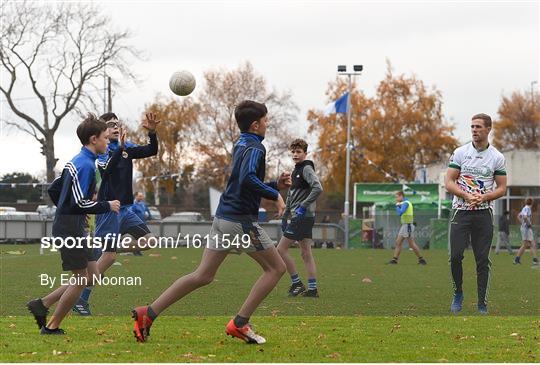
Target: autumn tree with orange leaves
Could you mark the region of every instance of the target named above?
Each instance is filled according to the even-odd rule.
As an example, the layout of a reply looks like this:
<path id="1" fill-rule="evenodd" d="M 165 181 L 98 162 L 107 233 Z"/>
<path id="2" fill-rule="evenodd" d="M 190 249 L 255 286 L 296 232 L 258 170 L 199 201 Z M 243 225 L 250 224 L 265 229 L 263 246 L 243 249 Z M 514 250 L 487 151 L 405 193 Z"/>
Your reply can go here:
<path id="1" fill-rule="evenodd" d="M 194 159 L 189 153 L 190 148 L 193 147 L 192 128 L 196 123 L 199 108 L 192 98 L 165 98 L 159 95 L 153 102 L 145 107 L 144 113 L 154 113 L 161 122 L 157 128 L 159 148 L 157 156 L 149 158 L 135 160 L 136 168 L 141 171 L 143 176 L 141 184 L 146 192 L 155 193 L 157 187 L 166 195 L 161 198 L 161 203 L 172 204 L 172 199 L 176 189 L 177 181 L 189 181 L 193 173 Z M 140 127 L 136 133 L 130 133 L 134 140 L 140 144 L 147 143 L 145 138 L 140 137 L 147 135 Z M 152 176 L 157 178 L 152 180 Z"/>
<path id="2" fill-rule="evenodd" d="M 540 149 L 540 96 L 517 91 L 508 96 L 503 96 L 501 104 L 498 110 L 499 119 L 493 123 L 494 135 L 493 143 L 497 148 L 502 150 L 517 149 Z"/>
<path id="3" fill-rule="evenodd" d="M 366 157 L 387 172 L 405 181 L 414 180 L 415 166 L 441 161 L 446 158 L 458 144 L 452 133 L 454 127 L 447 123 L 442 112 L 442 97 L 440 92 L 434 88 L 429 88 L 415 76 L 395 75 L 389 63 L 385 77 L 379 84 L 374 97 L 368 97 L 353 84 L 352 101 L 352 130 L 351 137 L 353 148 L 351 155 L 351 182 L 379 182 L 392 181 L 385 174 L 369 165 Z M 318 143 L 319 149 L 316 155 L 324 180 L 325 191 L 344 191 L 345 173 L 345 151 L 347 122 L 345 114 L 334 114 L 326 116 L 319 110 L 309 110 L 308 117 L 310 124 L 309 131 L 318 133 Z M 326 93 L 329 102 L 335 101 L 347 91 L 347 84 L 340 78 L 330 83 Z"/>

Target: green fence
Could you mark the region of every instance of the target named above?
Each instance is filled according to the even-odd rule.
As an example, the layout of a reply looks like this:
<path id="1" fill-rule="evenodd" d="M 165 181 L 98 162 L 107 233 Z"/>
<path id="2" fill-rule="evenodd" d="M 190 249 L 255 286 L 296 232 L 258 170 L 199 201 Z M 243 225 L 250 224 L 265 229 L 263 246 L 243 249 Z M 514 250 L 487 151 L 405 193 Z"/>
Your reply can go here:
<path id="1" fill-rule="evenodd" d="M 362 219 L 349 219 L 349 248 L 362 248 L 371 247 L 371 242 L 366 242 L 363 240 L 362 227 Z"/>
<path id="2" fill-rule="evenodd" d="M 447 219 L 432 219 L 430 223 L 431 234 L 430 235 L 430 248 L 437 249 L 448 249 L 448 244 L 449 232 L 448 234 L 449 225 Z M 511 246 L 515 248 L 519 247 L 522 243 L 520 227 L 519 225 L 510 225 L 510 233 L 509 238 Z M 498 226 L 494 226 L 494 231 L 492 243 L 494 247 L 499 239 Z M 540 226 L 533 226 L 534 236 L 535 240 L 538 242 L 540 234 Z"/>
<path id="3" fill-rule="evenodd" d="M 418 222 L 415 233 L 417 233 L 416 241 L 422 248 L 437 249 L 448 249 L 449 230 L 449 222 L 448 218 L 429 218 L 418 216 L 414 220 Z M 375 238 L 375 245 L 387 248 L 392 248 L 399 225 L 397 218 L 392 215 L 389 219 L 379 218 L 376 229 L 379 233 L 379 237 Z M 362 219 L 350 220 L 350 248 L 372 248 L 374 244 L 370 234 L 367 238 L 366 234 L 362 234 Z M 520 228 L 520 225 L 511 225 L 509 238 L 512 247 L 517 248 L 522 244 Z M 533 226 L 534 236 L 535 241 L 539 243 L 540 237 L 540 226 Z M 494 225 L 494 231 L 492 245 L 494 248 L 498 239 L 498 227 Z M 384 244 L 379 245 L 377 241 L 381 240 L 380 236 L 384 237 Z M 405 239 L 405 247 L 407 247 L 407 243 Z"/>
<path id="4" fill-rule="evenodd" d="M 448 219 L 438 219 L 434 218 L 436 219 L 431 219 L 430 224 L 430 230 L 429 247 L 433 249 L 448 249 L 448 229 L 449 225 L 448 223 Z"/>

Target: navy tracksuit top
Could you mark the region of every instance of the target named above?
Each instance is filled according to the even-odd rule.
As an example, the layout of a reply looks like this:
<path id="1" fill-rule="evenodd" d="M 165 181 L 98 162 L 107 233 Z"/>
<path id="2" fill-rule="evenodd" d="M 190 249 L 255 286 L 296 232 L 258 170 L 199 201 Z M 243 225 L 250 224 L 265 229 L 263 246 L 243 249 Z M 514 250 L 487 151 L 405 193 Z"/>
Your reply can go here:
<path id="1" fill-rule="evenodd" d="M 140 146 L 129 141 L 126 141 L 124 149 L 120 153 L 119 160 L 117 163 L 113 159 L 115 152 L 118 152 L 119 148 L 118 140 L 114 140 L 110 141 L 106 154 L 99 155 L 97 165 L 101 174 L 102 179 L 98 194 L 98 200 L 119 200 L 122 206 L 131 205 L 133 202 L 133 159 L 145 158 L 156 155 L 158 151 L 158 143 L 156 133 L 149 132 L 149 144 Z M 107 172 L 105 176 L 103 172 Z"/>
<path id="2" fill-rule="evenodd" d="M 278 199 L 277 182 L 264 183 L 265 171 L 265 160 L 266 150 L 263 144 L 261 143 L 264 138 L 255 134 L 246 132 L 241 134 L 239 139 L 234 146 L 232 162 L 232 169 L 225 191 L 221 196 L 219 204 L 216 213 L 216 217 L 236 222 L 250 221 L 254 222 L 257 221 L 261 197 L 274 201 Z"/>

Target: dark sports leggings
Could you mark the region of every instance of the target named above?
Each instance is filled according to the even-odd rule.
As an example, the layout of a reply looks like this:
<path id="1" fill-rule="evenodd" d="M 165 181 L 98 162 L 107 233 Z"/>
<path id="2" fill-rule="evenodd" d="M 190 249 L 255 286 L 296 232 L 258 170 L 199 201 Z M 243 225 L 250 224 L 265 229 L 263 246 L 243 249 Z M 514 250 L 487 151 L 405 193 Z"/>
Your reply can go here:
<path id="1" fill-rule="evenodd" d="M 476 262 L 477 280 L 478 303 L 487 304 L 488 287 L 491 267 L 491 262 L 489 256 L 493 235 L 493 219 L 491 209 L 484 209 L 480 210 L 457 210 L 453 212 L 451 221 L 450 234 L 450 258 L 451 270 L 454 288 L 454 292 L 462 292 L 463 274 L 462 263 L 464 251 L 470 242 Z"/>

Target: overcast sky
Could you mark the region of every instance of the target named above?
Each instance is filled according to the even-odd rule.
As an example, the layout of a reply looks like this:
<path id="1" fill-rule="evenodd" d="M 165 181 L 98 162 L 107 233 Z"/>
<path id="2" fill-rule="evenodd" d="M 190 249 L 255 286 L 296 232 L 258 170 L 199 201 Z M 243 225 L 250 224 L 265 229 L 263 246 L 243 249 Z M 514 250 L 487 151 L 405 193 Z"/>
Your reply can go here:
<path id="1" fill-rule="evenodd" d="M 364 64 L 364 71 L 357 81 L 367 95 L 373 95 L 378 82 L 383 78 L 388 58 L 393 65 L 395 73 L 415 74 L 429 86 L 435 86 L 442 92 L 445 117 L 456 125 L 455 134 L 461 142 L 467 142 L 469 117 L 477 112 L 485 112 L 495 117 L 502 95 L 515 90 L 530 90 L 532 81 L 539 80 L 539 2 L 419 2 L 305 1 L 239 2 L 223 1 L 113 2 L 97 3 L 111 18 L 113 27 L 131 29 L 134 34 L 131 44 L 144 52 L 149 60 L 133 63 L 132 68 L 144 81 L 138 86 L 131 85 L 115 93 L 113 109 L 123 119 L 138 120 L 145 104 L 152 101 L 158 91 L 169 96 L 168 80 L 173 71 L 183 69 L 190 70 L 200 82 L 204 70 L 224 67 L 233 69 L 244 61 L 250 61 L 258 73 L 265 77 L 269 85 L 281 90 L 289 89 L 300 108 L 297 130 L 306 130 L 306 111 L 311 108 L 324 108 L 327 101 L 324 95 L 328 81 L 335 79 L 337 64 Z M 44 171 L 44 157 L 39 154 L 39 145 L 30 137 L 3 127 L 0 136 L 0 174 L 17 170 L 38 174 Z M 77 121 L 74 117 L 62 126 L 56 138 L 57 169 L 81 149 L 74 133 Z M 0 103 L 3 115 L 7 115 L 7 104 L 3 98 Z"/>

